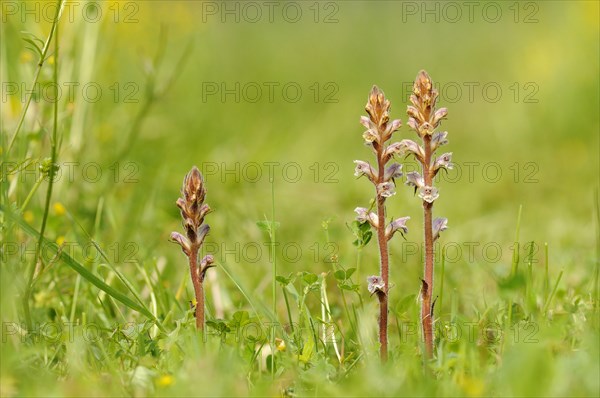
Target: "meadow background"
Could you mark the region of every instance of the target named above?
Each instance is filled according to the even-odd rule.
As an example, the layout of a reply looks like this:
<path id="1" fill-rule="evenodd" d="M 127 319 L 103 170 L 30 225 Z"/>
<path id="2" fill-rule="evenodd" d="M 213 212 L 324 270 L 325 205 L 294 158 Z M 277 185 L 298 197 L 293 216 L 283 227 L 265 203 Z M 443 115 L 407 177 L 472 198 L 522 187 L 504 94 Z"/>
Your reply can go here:
<path id="1" fill-rule="evenodd" d="M 15 146 L 7 152 L 36 71 L 38 56 L 24 38 L 48 38 L 56 2 L 3 2 L 0 46 L 2 159 L 2 224 L 0 390 L 2 396 L 95 395 L 336 395 L 597 396 L 600 391 L 598 281 L 600 242 L 598 206 L 599 164 L 599 5 L 594 1 L 502 2 L 382 2 L 350 1 L 273 3 L 174 1 L 67 2 L 58 26 L 59 57 L 55 57 L 52 44 Z M 436 377 L 424 373 L 416 325 L 421 271 L 422 207 L 409 188 L 398 183 L 397 194 L 387 202 L 389 216 L 411 216 L 408 235 L 391 240 L 390 364 L 380 367 L 377 356 L 376 301 L 366 290 L 366 276 L 378 273 L 376 241 L 358 251 L 350 227 L 356 206 L 367 206 L 373 195 L 371 184 L 353 177 L 354 159 L 371 160 L 358 121 L 373 83 L 378 85 L 392 102 L 392 117 L 404 121 L 395 139 L 416 138 L 405 124 L 411 81 L 424 68 L 440 86 L 439 104 L 450 111 L 442 129 L 448 131 L 456 169 L 439 180 L 440 195 L 433 212 L 450 220 L 439 242 L 446 249 L 443 278 L 440 254 L 436 262 L 438 358 L 428 366 Z M 207 280 L 209 332 L 206 343 L 198 340 L 188 302 L 193 296 L 186 260 L 178 247 L 167 240 L 171 231 L 181 230 L 176 202 L 183 176 L 195 164 L 204 172 L 211 207 L 208 249 L 218 262 Z M 44 271 L 37 275 L 30 302 L 35 329 L 27 333 L 21 302 L 36 243 L 26 225 L 40 231 L 48 185 L 38 168 L 50 154 L 54 102 L 53 67 L 58 65 L 58 161 L 62 173 L 53 186 L 45 237 L 67 249 L 76 262 L 133 300 L 132 288 L 165 329 L 161 332 L 146 317 L 114 300 L 52 254 L 43 254 Z M 276 353 L 276 369 L 270 369 L 269 338 L 236 337 L 235 326 L 290 321 L 300 323 L 301 335 L 277 327 L 275 335 L 286 343 Z M 287 287 L 277 283 L 276 315 L 272 313 L 272 266 L 265 224 L 275 213 L 277 274 L 294 279 Z M 345 347 L 342 360 L 314 328 L 335 323 L 338 348 Z M 341 268 L 359 268 L 348 281 L 335 278 Z M 331 311 L 331 320 L 321 313 L 325 292 Z"/>

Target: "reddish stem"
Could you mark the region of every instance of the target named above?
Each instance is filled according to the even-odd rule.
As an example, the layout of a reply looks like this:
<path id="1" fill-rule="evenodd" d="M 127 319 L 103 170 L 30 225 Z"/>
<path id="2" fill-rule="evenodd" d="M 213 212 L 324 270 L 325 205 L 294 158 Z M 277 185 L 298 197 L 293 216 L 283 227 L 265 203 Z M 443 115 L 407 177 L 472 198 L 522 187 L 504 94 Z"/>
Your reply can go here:
<path id="1" fill-rule="evenodd" d="M 379 327 L 380 357 L 382 362 L 386 362 L 388 357 L 388 339 L 387 335 L 388 323 L 388 303 L 389 269 L 388 246 L 388 240 L 385 231 L 385 198 L 377 194 L 377 204 L 378 226 L 377 230 L 380 253 L 380 274 L 383 280 L 384 286 L 384 292 L 378 294 L 380 306 Z M 379 145 L 377 149 L 378 167 L 378 174 L 377 185 L 384 182 L 385 162 L 383 158 L 383 147 Z"/>
<path id="2" fill-rule="evenodd" d="M 198 268 L 198 259 L 199 245 L 193 244 L 192 243 L 189 258 L 190 272 L 195 294 L 196 302 L 195 316 L 196 318 L 196 328 L 202 332 L 204 331 L 204 320 L 205 316 L 204 299 L 204 290 L 203 285 Z"/>
<path id="3" fill-rule="evenodd" d="M 433 236 L 432 225 L 432 212 L 433 204 L 423 200 L 424 218 L 425 261 L 424 272 L 424 277 L 422 285 L 421 297 L 422 299 L 421 318 L 426 354 L 427 358 L 433 358 L 433 333 L 431 307 L 432 289 L 433 291 L 434 263 Z M 433 176 L 430 169 L 432 153 L 431 148 L 431 136 L 425 135 L 423 139 L 425 155 L 423 163 L 424 182 L 426 186 L 433 186 Z"/>

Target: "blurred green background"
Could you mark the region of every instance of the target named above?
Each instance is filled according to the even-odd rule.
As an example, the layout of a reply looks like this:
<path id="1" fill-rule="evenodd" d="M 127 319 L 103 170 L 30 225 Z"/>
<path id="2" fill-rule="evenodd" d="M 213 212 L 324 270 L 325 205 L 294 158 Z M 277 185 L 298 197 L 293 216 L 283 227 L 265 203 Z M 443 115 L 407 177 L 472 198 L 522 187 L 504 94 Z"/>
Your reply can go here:
<path id="1" fill-rule="evenodd" d="M 355 206 L 367 206 L 374 193 L 368 181 L 353 177 L 353 159 L 373 161 L 361 137 L 363 129 L 359 122 L 372 84 L 378 85 L 392 102 L 392 118 L 402 118 L 403 126 L 394 139 L 417 138 L 405 125 L 410 84 L 420 69 L 427 70 L 440 89 L 439 105 L 449 108 L 449 115 L 442 128 L 448 131 L 456 169 L 437 183 L 441 194 L 433 212 L 450 220 L 440 242 L 448 247 L 445 281 L 447 292 L 455 291 L 459 312 L 467 317 L 485 309 L 497 289 L 497 280 L 510 272 L 517 215 L 521 206 L 520 242 L 534 242 L 534 273 L 543 272 L 545 242 L 549 248 L 549 268 L 553 279 L 564 268 L 559 294 L 590 297 L 598 256 L 596 214 L 599 177 L 599 5 L 593 1 L 511 2 L 422 2 L 354 1 L 271 3 L 266 2 L 126 1 L 100 3 L 69 2 L 60 22 L 59 85 L 61 89 L 59 121 L 60 148 L 59 163 L 74 162 L 74 178 L 60 178 L 56 184 L 52 202 L 64 206 L 66 214 L 53 206 L 46 235 L 52 240 L 78 241 L 80 233 L 77 222 L 105 247 L 136 243 L 135 259 L 144 264 L 163 263 L 162 283 L 173 295 L 188 271 L 179 249 L 167 241 L 171 231 L 181 229 L 176 201 L 184 174 L 195 164 L 205 173 L 209 203 L 214 210 L 208 219 L 211 229 L 210 241 L 218 262 L 226 264 L 252 295 L 270 304 L 270 265 L 265 236 L 255 222 L 271 216 L 273 188 L 279 244 L 300 247 L 301 255 L 278 253 L 279 274 L 306 271 L 318 274 L 332 270 L 325 257 L 334 253 L 346 268 L 357 263 L 352 232 L 346 227 L 353 219 Z M 12 135 L 38 60 L 22 39 L 25 30 L 45 40 L 49 30 L 50 2 L 2 2 L 1 52 L 3 149 Z M 412 216 L 406 241 L 396 237 L 391 246 L 392 306 L 419 290 L 421 255 L 406 249 L 421 244 L 421 205 L 410 189 L 398 183 L 397 194 L 388 201 L 388 216 Z M 51 108 L 41 92 L 33 101 L 22 132 L 6 162 L 48 157 Z M 2 321 L 20 319 L 12 297 L 18 296 L 19 277 L 8 278 L 4 270 L 2 281 Z M 218 270 L 210 281 L 221 284 L 227 313 L 249 306 L 231 281 Z M 7 202 L 20 205 L 33 187 L 34 176 L 5 185 Z M 379 269 L 375 240 L 364 249 L 358 283 Z M 40 229 L 44 197 L 41 189 L 33 198 L 24 219 Z M 116 261 L 126 274 L 136 278 L 136 268 L 118 255 Z M 74 273 L 61 274 L 65 293 L 73 291 Z M 52 58 L 41 74 L 42 85 L 51 79 Z M 58 303 L 35 296 L 41 309 Z M 449 298 L 440 307 L 440 317 L 451 312 Z M 243 254 L 256 241 L 263 251 Z M 274 162 L 274 184 L 269 181 L 270 162 Z M 529 248 L 522 243 L 518 253 L 525 258 Z M 553 392 L 563 395 L 570 387 L 558 387 Z M 281 301 L 277 306 L 282 318 L 286 308 Z M 160 93 L 148 103 L 148 92 Z M 415 171 L 410 161 L 403 167 Z"/>

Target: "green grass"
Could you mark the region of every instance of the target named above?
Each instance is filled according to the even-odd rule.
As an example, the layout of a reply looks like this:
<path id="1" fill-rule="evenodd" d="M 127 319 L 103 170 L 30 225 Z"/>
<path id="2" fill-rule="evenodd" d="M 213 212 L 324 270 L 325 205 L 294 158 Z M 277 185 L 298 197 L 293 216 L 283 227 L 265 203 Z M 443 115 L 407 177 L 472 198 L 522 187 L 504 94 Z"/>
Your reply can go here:
<path id="1" fill-rule="evenodd" d="M 520 2 L 519 24 L 510 3 L 500 3 L 504 18 L 489 24 L 476 12 L 474 21 L 420 23 L 420 15 L 408 16 L 403 2 L 379 2 L 375 5 L 358 2 L 320 3 L 317 24 L 312 3 L 301 3 L 303 18 L 292 25 L 276 15 L 274 23 L 221 22 L 218 15 L 203 23 L 201 2 L 114 2 L 102 4 L 103 19 L 95 24 L 65 10 L 56 31 L 51 34 L 53 6 L 41 22 L 3 9 L 0 46 L 2 179 L 0 183 L 1 256 L 0 275 L 0 396 L 216 396 L 324 396 L 599 396 L 600 361 L 598 152 L 599 122 L 598 4 L 594 2 L 537 2 L 536 23 L 521 22 L 534 9 Z M 424 366 L 418 325 L 421 260 L 421 210 L 410 189 L 401 186 L 387 203 L 389 216 L 411 215 L 408 235 L 390 242 L 390 362 L 383 367 L 378 361 L 377 300 L 366 291 L 366 277 L 379 269 L 376 244 L 353 224 L 353 208 L 367 204 L 373 193 L 353 177 L 353 160 L 364 156 L 359 120 L 371 85 L 378 84 L 392 101 L 392 116 L 406 121 L 407 85 L 423 67 L 441 84 L 440 105 L 450 109 L 444 124 L 459 171 L 436 183 L 441 192 L 434 215 L 450 219 L 436 252 L 435 314 L 436 358 Z M 167 238 L 181 223 L 175 203 L 183 176 L 195 164 L 204 171 L 212 213 L 206 218 L 212 229 L 205 246 L 218 263 L 207 275 L 207 337 L 200 340 L 189 302 L 194 298 L 185 256 Z M 266 90 L 257 102 L 205 94 L 202 87 L 277 83 L 272 102 Z M 303 94 L 297 103 L 285 99 L 280 89 L 288 82 L 301 86 Z M 481 87 L 491 82 L 501 87 L 502 95 L 496 103 L 485 99 Z M 92 82 L 103 90 L 98 102 L 86 99 L 81 87 Z M 37 166 L 47 170 L 56 157 L 60 175 L 51 185 Z M 58 102 L 49 99 L 55 81 L 64 91 Z M 395 138 L 415 138 L 404 125 Z M 462 87 L 462 96 L 453 102 L 451 87 Z M 36 80 L 44 90 L 26 94 Z M 336 23 L 321 23 L 335 10 Z M 30 274 L 39 256 L 44 267 Z M 478 83 L 470 101 L 468 82 Z M 136 22 L 124 23 L 133 11 Z M 38 68 L 40 53 L 47 58 Z"/>

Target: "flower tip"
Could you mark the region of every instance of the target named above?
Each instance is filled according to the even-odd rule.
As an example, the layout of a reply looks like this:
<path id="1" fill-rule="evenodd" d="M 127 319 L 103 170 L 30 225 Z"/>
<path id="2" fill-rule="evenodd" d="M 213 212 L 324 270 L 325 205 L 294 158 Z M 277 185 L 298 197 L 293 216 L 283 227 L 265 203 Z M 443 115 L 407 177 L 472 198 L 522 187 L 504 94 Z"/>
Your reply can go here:
<path id="1" fill-rule="evenodd" d="M 377 95 L 382 92 L 380 88 L 376 85 L 374 84 L 371 89 L 370 95 Z"/>
<path id="2" fill-rule="evenodd" d="M 423 84 L 430 83 L 431 81 L 431 79 L 429 75 L 426 70 L 422 69 L 418 72 L 416 80 L 420 83 Z"/>

